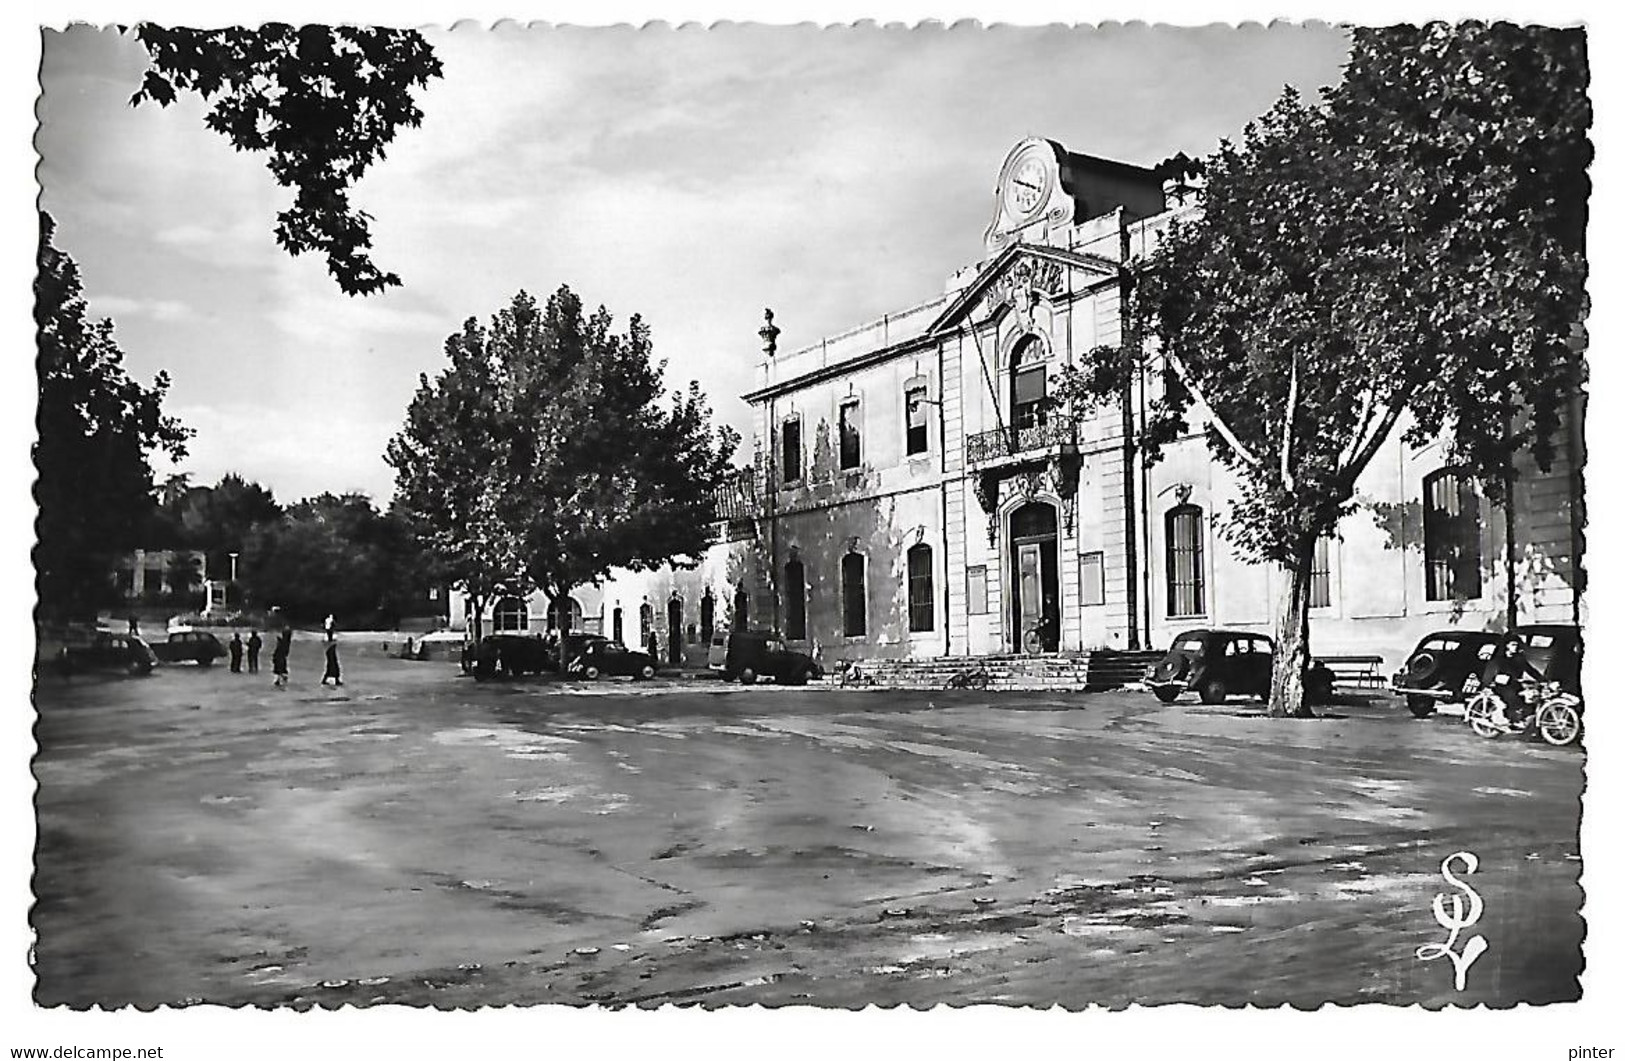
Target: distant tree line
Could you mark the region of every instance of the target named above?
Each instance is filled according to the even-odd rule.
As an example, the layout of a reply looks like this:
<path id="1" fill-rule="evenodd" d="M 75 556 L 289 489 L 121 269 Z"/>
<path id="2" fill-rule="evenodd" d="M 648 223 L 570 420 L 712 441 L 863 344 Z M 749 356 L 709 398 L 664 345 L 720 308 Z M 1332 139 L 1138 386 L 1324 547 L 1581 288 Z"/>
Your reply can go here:
<path id="1" fill-rule="evenodd" d="M 202 551 L 211 580 L 229 579 L 232 553 L 237 554 L 236 581 L 228 589 L 229 608 L 263 610 L 275 606 L 295 622 L 316 622 L 331 612 L 342 625 L 392 627 L 403 618 L 434 613 L 427 591 L 434 586 L 413 540 L 397 513 L 378 510 L 367 495 L 324 493 L 283 507 L 263 485 L 229 473 L 216 484 L 169 491 L 152 507 L 145 547 Z"/>

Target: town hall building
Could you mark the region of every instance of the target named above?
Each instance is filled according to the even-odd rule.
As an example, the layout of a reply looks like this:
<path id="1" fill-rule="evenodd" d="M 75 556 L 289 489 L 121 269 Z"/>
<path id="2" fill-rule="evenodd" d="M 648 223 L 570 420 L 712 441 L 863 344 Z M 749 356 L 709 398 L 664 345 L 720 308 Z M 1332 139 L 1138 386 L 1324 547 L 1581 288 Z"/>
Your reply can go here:
<path id="1" fill-rule="evenodd" d="M 1135 442 L 1150 404 L 1177 375 L 1153 349 L 1123 400 L 1080 418 L 1046 401 L 1060 372 L 1124 341 L 1122 317 L 1135 269 L 1174 219 L 1200 211 L 1199 194 L 1146 168 L 1076 153 L 1036 137 L 1013 147 L 998 172 L 981 261 L 952 273 L 942 294 L 802 349 L 780 352 L 771 311 L 764 325 L 756 385 L 745 397 L 753 411 L 754 462 L 719 500 L 719 540 L 698 570 L 622 576 L 591 594 L 584 625 L 642 643 L 652 630 L 665 646 L 674 627 L 685 644 L 730 624 L 769 629 L 825 662 L 1165 648 L 1184 629 L 1221 626 L 1269 633 L 1285 575 L 1238 559 L 1218 531 L 1237 488 L 1207 448 L 1201 408 L 1187 414 L 1192 430 L 1148 463 Z M 1311 634 L 1316 652 L 1370 652 L 1395 667 L 1422 634 L 1443 628 L 1486 629 L 1517 622 L 1578 622 L 1582 525 L 1579 432 L 1566 432 L 1550 473 L 1527 469 L 1506 508 L 1489 505 L 1473 482 L 1453 471 L 1444 444 L 1406 447 L 1397 429 L 1358 483 L 1358 508 L 1320 545 L 1313 574 Z"/>

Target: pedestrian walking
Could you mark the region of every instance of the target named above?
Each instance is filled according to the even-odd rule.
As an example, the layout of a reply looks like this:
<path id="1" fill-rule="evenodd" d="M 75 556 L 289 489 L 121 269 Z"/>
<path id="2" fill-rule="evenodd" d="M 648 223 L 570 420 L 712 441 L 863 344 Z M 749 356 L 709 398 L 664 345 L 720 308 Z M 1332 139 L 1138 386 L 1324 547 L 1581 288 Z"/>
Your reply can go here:
<path id="1" fill-rule="evenodd" d="M 329 639 L 326 644 L 325 654 L 326 660 L 324 673 L 320 683 L 325 687 L 330 679 L 335 686 L 343 686 L 342 682 L 336 641 Z"/>
<path id="2" fill-rule="evenodd" d="M 284 627 L 279 633 L 272 654 L 272 662 L 275 686 L 282 687 L 287 684 L 289 672 L 289 657 L 292 633 L 291 627 Z"/>
<path id="3" fill-rule="evenodd" d="M 241 673 L 244 650 L 244 644 L 241 638 L 240 632 L 234 631 L 231 639 L 227 646 L 230 659 L 230 672 L 235 673 Z"/>
<path id="4" fill-rule="evenodd" d="M 137 615 L 133 612 L 128 615 L 127 622 L 127 633 L 131 636 L 139 636 L 139 623 Z"/>
<path id="5" fill-rule="evenodd" d="M 327 641 L 333 641 L 335 634 L 335 620 L 334 615 L 330 613 L 326 617 L 324 621 L 324 630 Z"/>
<path id="6" fill-rule="evenodd" d="M 257 629 L 252 631 L 246 644 L 247 654 L 247 673 L 256 674 L 259 670 L 259 658 L 263 642 Z"/>

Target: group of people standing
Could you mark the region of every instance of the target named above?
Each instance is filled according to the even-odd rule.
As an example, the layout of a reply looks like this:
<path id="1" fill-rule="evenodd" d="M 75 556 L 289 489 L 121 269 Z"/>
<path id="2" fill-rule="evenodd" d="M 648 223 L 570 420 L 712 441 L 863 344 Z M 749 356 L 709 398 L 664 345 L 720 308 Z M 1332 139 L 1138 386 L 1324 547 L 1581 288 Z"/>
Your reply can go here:
<path id="1" fill-rule="evenodd" d="M 277 687 L 286 687 L 289 676 L 289 657 L 291 649 L 292 627 L 274 607 L 270 613 L 281 621 L 272 652 L 273 685 Z M 256 629 L 244 643 L 239 632 L 234 632 L 228 646 L 231 673 L 241 673 L 245 656 L 248 673 L 258 673 L 259 657 L 263 643 L 259 633 Z M 331 681 L 335 686 L 343 686 L 337 651 L 334 616 L 328 615 L 324 623 L 326 640 L 324 673 L 321 682 L 324 687 Z"/>

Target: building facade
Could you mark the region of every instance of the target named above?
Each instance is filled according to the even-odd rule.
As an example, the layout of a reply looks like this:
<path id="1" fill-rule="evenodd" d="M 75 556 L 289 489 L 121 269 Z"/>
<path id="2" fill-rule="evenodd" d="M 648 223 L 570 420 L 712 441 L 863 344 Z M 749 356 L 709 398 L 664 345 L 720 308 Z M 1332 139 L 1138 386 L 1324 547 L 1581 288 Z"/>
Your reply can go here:
<path id="1" fill-rule="evenodd" d="M 1241 562 L 1215 530 L 1237 491 L 1206 446 L 1200 408 L 1190 415 L 1194 430 L 1148 466 L 1132 442 L 1168 374 L 1155 350 L 1120 402 L 1079 420 L 1044 403 L 1059 371 L 1120 346 L 1126 282 L 1172 220 L 1199 209 L 1187 188 L 1168 186 L 1150 169 L 1075 154 L 1050 141 L 1032 138 L 1015 146 L 1000 169 L 982 261 L 952 274 L 942 295 L 803 349 L 781 355 L 769 319 L 756 388 L 746 396 L 754 411 L 756 523 L 745 566 L 753 617 L 827 660 L 1165 647 L 1182 629 L 1220 625 L 1268 632 L 1283 588 L 1279 570 Z M 1486 628 L 1517 621 L 1578 621 L 1577 565 L 1581 528 L 1578 434 L 1560 439 L 1560 460 L 1548 474 L 1527 469 L 1507 510 L 1490 506 L 1471 482 L 1451 471 L 1442 444 L 1413 448 L 1400 443 L 1401 425 L 1359 483 L 1359 507 L 1322 546 L 1313 579 L 1312 636 L 1318 652 L 1377 654 L 1396 664 L 1423 633 L 1443 627 Z"/>
<path id="2" fill-rule="evenodd" d="M 711 628 L 741 625 L 769 629 L 831 666 L 846 660 L 1164 648 L 1183 630 L 1212 625 L 1270 632 L 1283 587 L 1281 571 L 1241 561 L 1215 529 L 1237 494 L 1235 484 L 1208 451 L 1200 407 L 1188 414 L 1193 429 L 1149 464 L 1133 443 L 1169 372 L 1154 349 L 1118 403 L 1078 419 L 1045 403 L 1060 371 L 1120 347 L 1124 301 L 1134 271 L 1173 220 L 1199 210 L 1195 195 L 1146 168 L 1083 155 L 1038 137 L 1015 145 L 1000 168 L 981 261 L 953 272 L 940 295 L 799 350 L 781 353 L 769 311 L 751 404 L 754 461 L 719 497 L 717 542 L 695 570 L 624 574 L 578 595 L 570 624 L 639 644 L 703 643 Z M 1444 445 L 1404 446 L 1402 423 L 1359 481 L 1358 507 L 1321 546 L 1313 577 L 1312 639 L 1317 653 L 1378 654 L 1395 666 L 1422 635 L 1440 628 L 1494 629 L 1515 621 L 1578 622 L 1582 513 L 1580 433 L 1566 433 L 1550 473 L 1527 469 L 1506 508 L 1490 506 L 1472 483 L 1449 468 Z M 514 598 L 494 604 L 491 628 L 542 630 L 546 605 Z"/>

